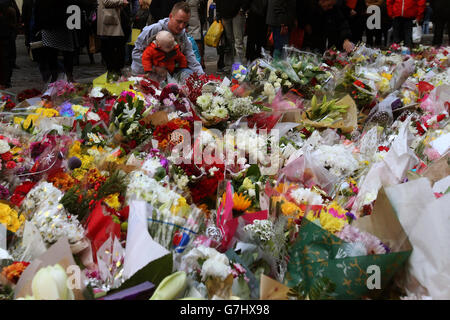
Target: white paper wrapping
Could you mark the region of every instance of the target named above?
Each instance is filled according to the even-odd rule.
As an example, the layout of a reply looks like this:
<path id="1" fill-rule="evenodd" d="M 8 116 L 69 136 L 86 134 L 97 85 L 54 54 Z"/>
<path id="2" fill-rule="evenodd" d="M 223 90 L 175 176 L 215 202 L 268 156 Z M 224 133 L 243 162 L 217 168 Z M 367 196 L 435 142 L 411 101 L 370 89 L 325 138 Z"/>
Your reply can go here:
<path id="1" fill-rule="evenodd" d="M 126 246 L 125 253 L 124 269 L 123 276 L 125 280 L 129 278 L 152 261 L 156 260 L 170 253 L 169 251 L 153 240 L 148 231 L 148 214 L 151 210 L 151 208 L 145 201 L 132 201 L 130 205 Z"/>
<path id="2" fill-rule="evenodd" d="M 429 179 L 421 178 L 407 183 L 387 188 L 386 193 L 395 209 L 402 225 L 413 247 L 412 255 L 407 266 L 408 275 L 406 285 L 407 292 L 411 295 L 428 295 L 435 299 L 450 299 L 450 258 L 450 209 L 450 193 L 438 199 L 434 198 Z"/>

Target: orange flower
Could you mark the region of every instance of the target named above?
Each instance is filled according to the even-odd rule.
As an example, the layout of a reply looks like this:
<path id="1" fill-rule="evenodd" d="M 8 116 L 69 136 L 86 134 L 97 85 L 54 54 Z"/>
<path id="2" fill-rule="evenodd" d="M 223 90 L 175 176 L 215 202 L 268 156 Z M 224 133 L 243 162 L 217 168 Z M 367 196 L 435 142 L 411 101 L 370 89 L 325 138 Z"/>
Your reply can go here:
<path id="1" fill-rule="evenodd" d="M 13 264 L 4 268 L 1 274 L 12 283 L 17 284 L 18 281 L 21 275 L 30 263 L 26 262 L 14 262 Z"/>
<path id="2" fill-rule="evenodd" d="M 245 196 L 242 194 L 233 193 L 233 210 L 240 212 L 245 212 L 251 205 L 251 200 L 250 200 Z M 224 193 L 222 197 L 222 202 L 224 205 L 226 197 L 226 193 Z"/>
<path id="3" fill-rule="evenodd" d="M 297 187 L 297 185 L 295 184 L 290 184 L 280 183 L 273 189 L 276 191 L 281 194 L 285 193 L 287 190 L 293 187 Z"/>

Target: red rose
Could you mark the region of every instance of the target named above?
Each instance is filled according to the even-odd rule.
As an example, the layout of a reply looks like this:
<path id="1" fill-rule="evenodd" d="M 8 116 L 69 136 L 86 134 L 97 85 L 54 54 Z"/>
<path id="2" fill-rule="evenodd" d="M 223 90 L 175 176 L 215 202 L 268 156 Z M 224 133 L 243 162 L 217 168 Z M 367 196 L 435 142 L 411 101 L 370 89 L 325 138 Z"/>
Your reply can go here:
<path id="1" fill-rule="evenodd" d="M 4 161 L 10 161 L 12 159 L 12 155 L 11 152 L 8 151 L 8 152 L 2 154 L 1 157 Z"/>
<path id="2" fill-rule="evenodd" d="M 14 169 L 16 167 L 16 163 L 13 161 L 8 161 L 6 165 L 6 168 L 9 169 Z"/>
<path id="3" fill-rule="evenodd" d="M 20 208 L 21 204 L 25 198 L 25 196 L 18 194 L 15 193 L 11 196 L 10 201 L 10 202 Z"/>

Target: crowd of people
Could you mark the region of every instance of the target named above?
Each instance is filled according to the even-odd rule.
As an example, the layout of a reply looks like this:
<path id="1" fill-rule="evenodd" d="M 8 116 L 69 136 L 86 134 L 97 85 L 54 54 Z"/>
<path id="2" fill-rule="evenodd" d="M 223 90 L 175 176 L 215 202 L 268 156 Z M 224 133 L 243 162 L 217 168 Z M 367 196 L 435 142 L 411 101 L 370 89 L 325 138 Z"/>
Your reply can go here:
<path id="1" fill-rule="evenodd" d="M 134 74 L 146 73 L 160 80 L 170 76 L 181 81 L 192 72 L 203 73 L 205 68 L 204 56 L 205 52 L 204 36 L 213 21 L 221 21 L 224 30 L 217 49 L 218 58 L 217 69 L 219 73 L 229 73 L 234 62 L 246 63 L 260 57 L 262 48 L 269 48 L 274 57 L 279 57 L 285 45 L 292 45 L 303 50 L 321 51 L 334 46 L 341 50 L 352 51 L 356 43 L 365 40 L 368 46 L 385 47 L 392 42 L 398 43 L 403 42 L 406 47 L 412 47 L 412 31 L 415 23 L 423 26 L 424 33 L 428 33 L 431 20 L 433 24 L 433 45 L 438 46 L 443 44 L 444 29 L 450 31 L 450 5 L 447 0 L 355 0 L 135 0 L 24 0 L 21 14 L 15 0 L 0 0 L 0 87 L 7 88 L 11 86 L 11 77 L 15 64 L 17 34 L 21 28 L 25 36 L 25 44 L 33 58 L 38 64 L 44 82 L 55 82 L 61 70 L 65 72 L 68 81 L 73 81 L 73 66 L 79 62 L 78 56 L 86 49 L 91 63 L 95 63 L 94 54 L 101 52 L 102 60 L 108 71 L 108 80 L 116 80 L 126 64 L 130 64 Z M 74 4 L 81 8 L 81 29 L 69 30 L 67 20 L 70 16 L 66 8 Z M 370 29 L 366 21 L 372 13 L 367 13 L 367 7 L 378 5 L 381 28 Z M 130 45 L 133 28 L 141 31 L 134 45 Z M 63 58 L 63 64 L 58 63 L 60 54 Z"/>

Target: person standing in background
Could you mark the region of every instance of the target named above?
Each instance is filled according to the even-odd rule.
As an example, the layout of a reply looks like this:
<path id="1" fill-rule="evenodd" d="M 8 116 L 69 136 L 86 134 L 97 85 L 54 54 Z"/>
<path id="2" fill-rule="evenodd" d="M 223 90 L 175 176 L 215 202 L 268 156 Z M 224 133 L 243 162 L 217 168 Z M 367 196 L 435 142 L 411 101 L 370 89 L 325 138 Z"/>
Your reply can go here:
<path id="1" fill-rule="evenodd" d="M 11 4 L 10 7 L 14 9 L 15 14 L 15 18 L 13 22 L 13 26 L 12 31 L 10 37 L 10 44 L 12 52 L 11 55 L 11 62 L 13 66 L 13 69 L 19 69 L 19 68 L 16 63 L 17 53 L 16 43 L 17 35 L 19 30 L 19 26 L 21 22 L 21 16 L 20 11 L 15 0 L 11 0 Z"/>
<path id="2" fill-rule="evenodd" d="M 268 5 L 266 21 L 267 24 L 271 29 L 273 33 L 274 49 L 274 58 L 280 58 L 282 54 L 283 47 L 289 44 L 289 35 L 290 29 L 294 26 L 296 18 L 297 11 L 296 6 L 296 0 L 268 0 Z"/>
<path id="3" fill-rule="evenodd" d="M 380 29 L 369 29 L 367 26 L 367 22 L 366 24 L 366 36 L 367 40 L 366 42 L 368 46 L 373 47 L 373 46 L 377 47 L 381 47 L 382 41 L 382 25 Z M 384 1 L 386 0 L 365 0 L 367 8 L 373 5 L 380 7 L 380 11 Z M 366 14 L 366 18 L 368 17 Z M 374 40 L 375 37 L 375 42 Z"/>
<path id="4" fill-rule="evenodd" d="M 201 58 L 201 63 L 203 68 L 205 68 L 204 59 L 204 51 L 205 49 L 204 44 L 204 40 L 203 29 L 206 24 L 206 12 L 207 0 L 187 0 L 185 1 L 189 6 L 191 11 L 191 15 L 188 27 L 187 32 L 195 41 L 199 50 Z"/>
<path id="5" fill-rule="evenodd" d="M 305 0 L 302 5 L 303 9 L 300 11 L 303 12 L 302 18 L 305 31 L 304 47 L 309 48 L 316 51 L 323 52 L 328 48 L 335 47 L 340 50 L 343 49 L 347 52 L 351 52 L 354 48 L 354 44 L 350 41 L 351 35 L 351 31 L 348 22 L 339 5 L 337 5 L 336 0 Z"/>
<path id="6" fill-rule="evenodd" d="M 160 20 L 168 17 L 174 5 L 178 2 L 183 1 L 181 0 L 153 0 L 151 3 L 150 7 L 150 11 L 152 18 L 152 23 L 156 23 Z"/>
<path id="7" fill-rule="evenodd" d="M 424 15 L 423 26 L 423 32 L 424 34 L 428 34 L 429 32 L 429 24 L 431 20 L 433 13 L 433 11 L 431 7 L 430 2 L 426 2 L 426 6 Z"/>
<path id="8" fill-rule="evenodd" d="M 412 46 L 412 35 L 413 21 L 415 20 L 419 23 L 422 21 L 425 9 L 425 0 L 387 0 L 387 8 L 389 16 L 393 18 L 394 40 L 395 43 L 399 43 L 403 41 L 405 46 L 410 47 Z"/>
<path id="9" fill-rule="evenodd" d="M 35 20 L 34 30 L 41 31 L 43 47 L 40 54 L 39 63 L 44 66 L 40 67 L 41 70 L 48 68 L 51 76 L 50 82 L 55 82 L 58 78 L 59 69 L 58 60 L 58 53 L 62 51 L 64 62 L 64 71 L 68 81 L 74 82 L 73 74 L 74 52 L 77 45 L 76 31 L 67 29 L 67 20 L 69 16 L 67 13 L 67 7 L 71 5 L 81 5 L 82 1 L 70 0 L 37 0 L 35 3 L 34 20 Z M 49 79 L 44 79 L 45 83 Z"/>
<path id="10" fill-rule="evenodd" d="M 98 0 L 97 23 L 97 34 L 101 40 L 101 51 L 103 60 L 105 61 L 108 72 L 108 80 L 117 80 L 121 74 L 121 70 L 125 64 L 125 45 L 131 33 L 131 29 L 128 13 L 129 15 L 129 4 L 127 0 Z"/>
<path id="11" fill-rule="evenodd" d="M 366 27 L 367 15 L 366 13 L 367 9 L 365 0 L 345 0 L 345 4 L 343 8 L 344 13 L 347 17 L 352 35 L 350 40 L 355 43 L 362 41 L 363 34 Z"/>
<path id="12" fill-rule="evenodd" d="M 443 39 L 445 27 L 447 27 L 447 30 L 449 38 L 449 44 L 450 42 L 450 4 L 448 0 L 431 0 L 431 6 L 433 10 L 433 19 L 432 17 L 433 24 L 433 30 L 434 34 L 433 41 L 433 46 L 441 46 L 443 43 Z"/>
<path id="13" fill-rule="evenodd" d="M 248 10 L 247 27 L 247 38 L 246 53 L 246 57 L 248 61 L 252 61 L 256 59 L 261 57 L 261 48 L 265 45 L 266 41 L 267 33 L 267 27 L 265 19 L 267 15 L 267 8 L 268 0 L 250 0 L 244 9 Z"/>
<path id="14" fill-rule="evenodd" d="M 244 37 L 246 16 L 243 8 L 245 4 L 245 1 L 237 0 L 216 0 L 216 18 L 222 21 L 226 38 L 228 49 L 225 50 L 225 63 L 224 72 L 231 72 L 231 67 L 233 63 L 237 62 L 245 64 L 245 58 Z"/>
<path id="15" fill-rule="evenodd" d="M 15 13 L 10 0 L 0 0 L 0 89 L 5 89 L 11 87 L 11 79 L 13 70 L 13 66 L 11 62 L 13 55 L 12 49 L 10 46 L 11 33 L 13 32 L 13 27 L 16 17 Z"/>

